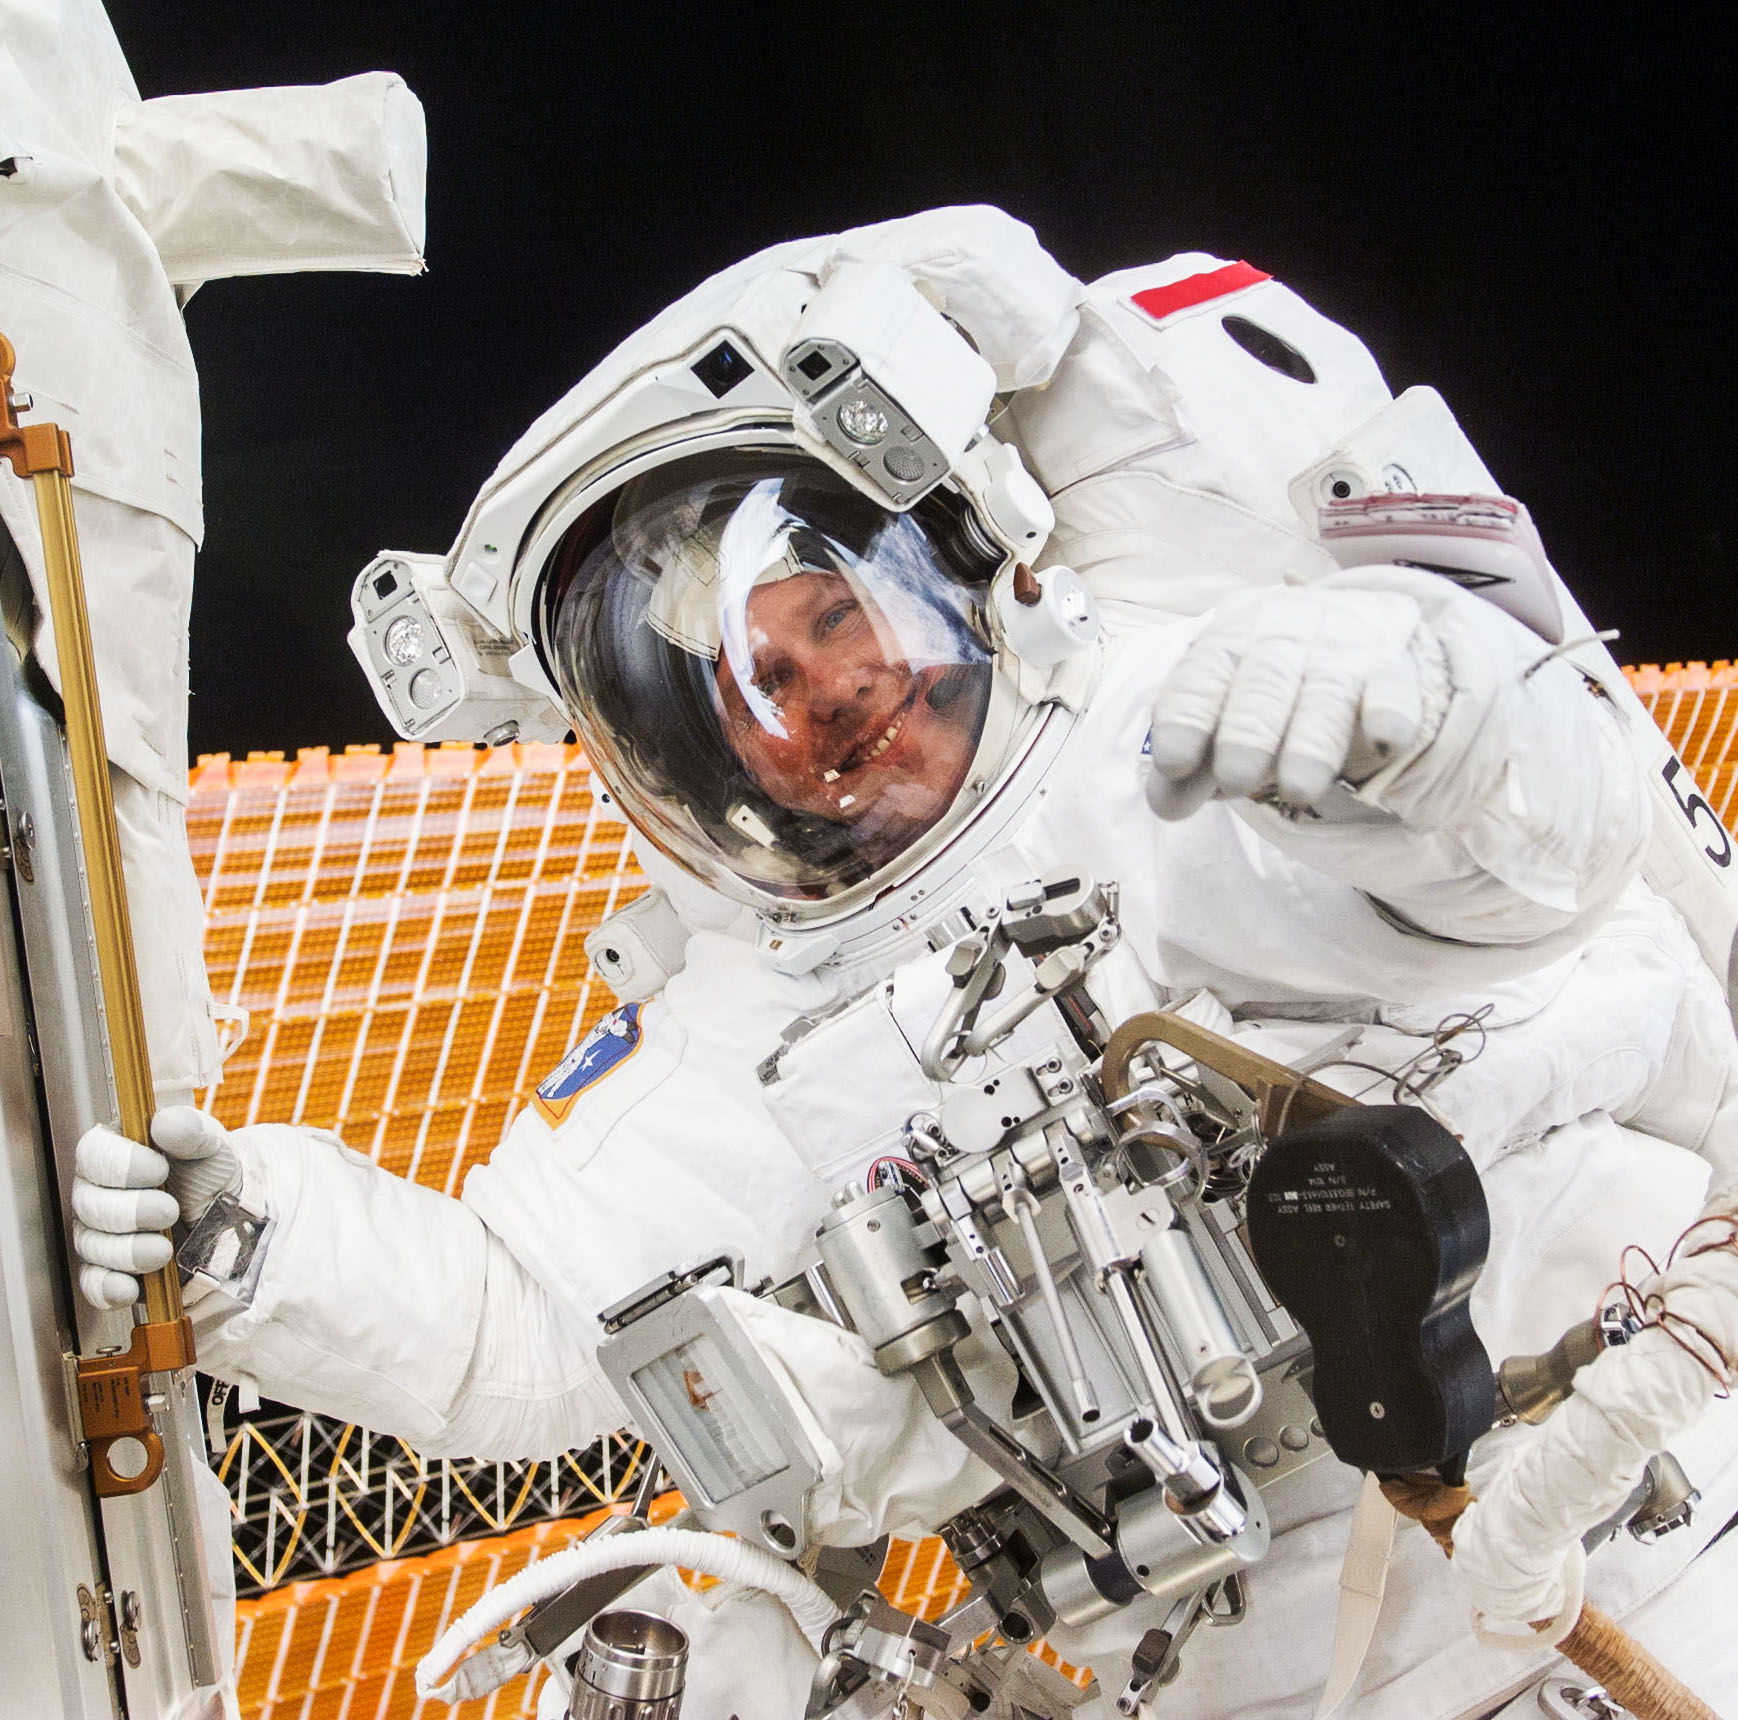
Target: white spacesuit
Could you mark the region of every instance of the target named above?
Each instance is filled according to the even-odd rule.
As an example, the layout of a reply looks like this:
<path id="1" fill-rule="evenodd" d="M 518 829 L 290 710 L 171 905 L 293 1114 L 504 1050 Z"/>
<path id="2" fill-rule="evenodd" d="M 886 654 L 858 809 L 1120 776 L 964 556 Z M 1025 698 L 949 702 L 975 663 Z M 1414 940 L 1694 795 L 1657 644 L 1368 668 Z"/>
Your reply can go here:
<path id="1" fill-rule="evenodd" d="M 195 549 L 203 533 L 198 386 L 180 309 L 202 283 L 232 276 L 328 269 L 421 271 L 425 139 L 420 105 L 398 77 L 374 72 L 327 87 L 226 91 L 141 101 L 109 21 L 95 0 L 0 6 L 0 327 L 17 351 L 16 389 L 70 433 L 75 451 L 74 492 L 124 857 L 133 894 L 152 908 L 134 917 L 158 1095 L 166 1102 L 210 1084 L 221 1073 L 212 1003 L 201 954 L 202 909 L 183 830 L 187 783 L 187 631 Z M 52 682 L 58 678 L 30 485 L 0 467 L 0 521 L 23 560 L 38 602 L 36 653 Z"/>
<path id="2" fill-rule="evenodd" d="M 1567 653 L 1438 572 L 1330 550 L 1320 509 L 1398 495 L 1500 496 L 1438 398 L 1421 389 L 1393 401 L 1362 345 L 1250 267 L 1192 255 L 1081 288 L 997 211 L 952 210 L 765 252 L 708 282 L 629 340 L 525 435 L 484 490 L 445 563 L 386 557 L 358 585 L 356 646 L 400 726 L 424 737 L 577 728 L 661 890 L 593 939 L 594 959 L 628 1000 L 561 1063 L 457 1202 L 401 1182 L 319 1132 L 266 1125 L 229 1134 L 185 1111 L 158 1121 L 186 1218 L 227 1187 L 270 1226 L 244 1272 L 213 1271 L 190 1291 L 204 1367 L 442 1453 L 542 1456 L 616 1427 L 622 1413 L 594 1362 L 599 1312 L 673 1265 L 737 1250 L 752 1281 L 802 1269 L 833 1189 L 895 1152 L 953 1068 L 932 1038 L 950 948 L 1018 881 L 1071 868 L 1117 886 L 1122 952 L 1091 983 L 1107 1019 L 1178 1005 L 1289 1060 L 1361 1032 L 1345 1087 L 1415 1060 L 1438 1021 L 1480 1010 L 1486 1049 L 1429 1088 L 1485 1176 L 1495 1240 L 1473 1311 L 1492 1356 L 1543 1348 L 1595 1306 L 1627 1241 L 1662 1248 L 1700 1209 L 1734 1055 L 1723 996 L 1680 916 L 1636 875 L 1654 820 L 1627 713 Z M 1195 1641 L 1162 1711 L 1197 1716 L 1307 1713 L 1324 1678 L 1354 1473 L 1324 1463 L 1275 1489 L 1273 1549 L 1254 1576 L 1250 1621 Z M 1548 1660 L 1476 1643 L 1434 1545 L 1402 1534 L 1355 1712 L 1411 1717 L 1489 1712 Z M 1653 1547 L 1613 1546 L 1591 1561 L 1589 1591 L 1622 1616 L 1673 1582 L 1738 1506 L 1738 1429 L 1728 1416 L 1676 1442 L 1705 1499 L 1697 1526 Z M 131 1266 L 127 1186 L 162 1180 L 164 1160 L 94 1137 L 85 1156 L 93 1263 L 117 1276 Z M 1708 1561 L 1647 1627 L 1687 1677 L 1718 1678 Z M 1562 617 L 1548 571 L 1512 589 L 1507 606 L 1550 633 Z M 1130 1649 L 1111 1629 L 1062 1646 L 1110 1671 Z"/>
<path id="3" fill-rule="evenodd" d="M 99 0 L 0 0 L 0 329 L 17 353 L 12 402 L 26 422 L 54 421 L 71 438 L 72 492 L 156 1098 L 171 1105 L 221 1076 L 218 1019 L 202 960 L 203 909 L 187 842 L 187 635 L 195 550 L 203 532 L 198 384 L 181 309 L 200 284 L 232 276 L 328 269 L 421 272 L 425 144 L 421 106 L 399 77 L 377 71 L 324 87 L 209 92 L 142 100 Z M 0 461 L 0 562 L 7 570 L 9 642 L 57 690 L 60 672 L 33 486 Z M 172 1588 L 148 1597 L 142 1629 L 152 1646 L 126 1688 L 134 1712 L 172 1701 L 187 1673 L 172 1645 L 187 1627 Z M 234 1589 L 226 1491 L 202 1462 L 189 1470 L 203 1516 L 222 1659 L 229 1660 Z M 158 1570 L 187 1567 L 161 1485 L 147 1511 L 108 1515 L 110 1546 L 162 1555 Z M 86 1356 L 127 1344 L 128 1319 L 81 1309 L 74 1344 Z M 67 1102 L 50 1028 L 39 1027 L 49 1102 Z M 9 783 L 10 816 L 30 832 L 23 783 Z M 114 1584 L 152 1565 L 116 1561 Z M 22 1601 L 6 1620 L 19 1633 L 31 1629 Z M 91 1070 L 93 1094 L 107 1091 L 107 1069 Z M 44 845 L 37 875 L 57 862 Z"/>

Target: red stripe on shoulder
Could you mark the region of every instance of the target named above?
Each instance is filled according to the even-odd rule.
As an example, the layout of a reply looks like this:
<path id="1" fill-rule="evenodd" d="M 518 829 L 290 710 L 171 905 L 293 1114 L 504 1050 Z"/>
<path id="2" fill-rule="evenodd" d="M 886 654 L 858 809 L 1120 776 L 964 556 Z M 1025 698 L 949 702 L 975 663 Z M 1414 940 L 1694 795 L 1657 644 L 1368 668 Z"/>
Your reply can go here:
<path id="1" fill-rule="evenodd" d="M 1131 303 L 1156 320 L 1161 320 L 1177 312 L 1268 280 L 1272 277 L 1243 260 L 1164 285 L 1148 289 L 1133 295 Z"/>

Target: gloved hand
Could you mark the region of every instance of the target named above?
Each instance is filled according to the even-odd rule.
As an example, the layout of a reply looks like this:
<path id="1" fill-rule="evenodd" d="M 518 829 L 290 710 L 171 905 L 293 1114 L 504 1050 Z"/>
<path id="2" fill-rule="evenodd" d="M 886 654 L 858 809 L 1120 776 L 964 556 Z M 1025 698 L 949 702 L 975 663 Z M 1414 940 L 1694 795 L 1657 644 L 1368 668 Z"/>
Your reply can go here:
<path id="1" fill-rule="evenodd" d="M 1635 1286 L 1649 1323 L 1626 1344 L 1605 1350 L 1575 1375 L 1573 1395 L 1483 1484 L 1479 1501 L 1454 1525 L 1454 1569 L 1479 1617 L 1509 1631 L 1578 1608 L 1580 1536 L 1623 1504 L 1653 1454 L 1673 1447 L 1738 1380 L 1738 1191 L 1716 1174 L 1717 1187 L 1697 1220 L 1678 1240 L 1664 1269 Z"/>
<path id="2" fill-rule="evenodd" d="M 99 1309 L 121 1307 L 137 1299 L 142 1291 L 135 1273 L 157 1270 L 170 1262 L 174 1246 L 162 1232 L 174 1223 L 195 1224 L 221 1194 L 238 1190 L 242 1179 L 241 1162 L 222 1125 L 191 1106 L 174 1106 L 155 1114 L 150 1131 L 154 1147 L 138 1144 L 101 1125 L 83 1135 L 76 1148 L 72 1203 L 75 1216 L 74 1249 L 82 1262 L 78 1282 L 85 1299 Z"/>
<path id="3" fill-rule="evenodd" d="M 1561 1642 L 1577 1621 L 1585 1595 L 1586 1557 L 1582 1541 L 1573 1534 L 1540 1548 L 1529 1548 L 1524 1567 L 1499 1552 L 1494 1556 L 1479 1501 L 1473 1503 L 1454 1526 L 1455 1575 L 1471 1606 L 1474 1634 L 1489 1645 L 1526 1651 Z"/>
<path id="4" fill-rule="evenodd" d="M 1211 798 L 1273 794 L 1287 808 L 1315 807 L 1339 778 L 1361 781 L 1402 755 L 1419 751 L 1434 737 L 1448 703 L 1447 657 L 1414 597 L 1399 591 L 1339 588 L 1326 582 L 1241 593 L 1216 606 L 1157 693 L 1153 712 L 1149 801 L 1161 818 L 1183 819 Z"/>

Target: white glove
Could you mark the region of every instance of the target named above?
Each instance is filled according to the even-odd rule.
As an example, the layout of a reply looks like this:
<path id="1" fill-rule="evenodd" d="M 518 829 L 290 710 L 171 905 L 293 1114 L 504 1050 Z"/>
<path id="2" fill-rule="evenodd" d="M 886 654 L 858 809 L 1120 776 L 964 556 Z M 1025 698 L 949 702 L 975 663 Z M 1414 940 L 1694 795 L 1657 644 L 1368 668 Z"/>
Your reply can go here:
<path id="1" fill-rule="evenodd" d="M 1535 1555 L 1521 1564 L 1500 1555 L 1492 1557 L 1490 1538 L 1479 1516 L 1481 1502 L 1475 1500 L 1455 1523 L 1453 1571 L 1471 1604 L 1474 1633 L 1487 1645 L 1526 1651 L 1560 1643 L 1576 1623 L 1585 1597 L 1586 1555 L 1582 1541 L 1576 1536 L 1528 1552 Z"/>
<path id="2" fill-rule="evenodd" d="M 194 1225 L 220 1195 L 241 1187 L 241 1163 L 222 1125 L 191 1106 L 176 1106 L 157 1113 L 150 1127 L 154 1147 L 138 1144 L 101 1125 L 90 1129 L 77 1144 L 72 1195 L 75 1251 L 80 1260 L 79 1286 L 86 1299 L 99 1310 L 125 1306 L 138 1298 L 142 1290 L 135 1275 L 169 1265 L 174 1247 L 164 1231 L 176 1223 Z"/>
<path id="3" fill-rule="evenodd" d="M 1234 596 L 1215 607 L 1158 692 L 1153 709 L 1149 800 L 1160 817 L 1180 820 L 1212 798 L 1275 794 L 1284 807 L 1314 807 L 1340 778 L 1361 781 L 1404 754 L 1420 751 L 1434 736 L 1448 703 L 1446 655 L 1414 598 L 1402 592 L 1313 586 L 1264 589 Z"/>

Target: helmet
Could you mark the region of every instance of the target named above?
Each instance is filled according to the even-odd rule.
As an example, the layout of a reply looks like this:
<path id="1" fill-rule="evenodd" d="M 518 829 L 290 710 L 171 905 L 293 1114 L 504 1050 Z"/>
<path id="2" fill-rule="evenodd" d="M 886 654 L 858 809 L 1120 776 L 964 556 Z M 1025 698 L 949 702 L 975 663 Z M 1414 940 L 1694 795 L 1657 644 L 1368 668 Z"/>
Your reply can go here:
<path id="1" fill-rule="evenodd" d="M 912 877 L 969 825 L 1080 681 L 1067 667 L 1098 634 L 1091 598 L 1069 569 L 1031 570 L 1054 516 L 1014 450 L 983 429 L 995 380 L 969 344 L 893 270 L 815 293 L 812 276 L 770 270 L 754 297 L 757 337 L 720 321 L 723 276 L 636 335 L 528 433 L 481 495 L 448 558 L 380 557 L 356 581 L 352 645 L 396 727 L 410 738 L 503 740 L 576 730 L 597 773 L 646 840 L 703 883 L 783 923 L 837 920 Z M 865 323 L 903 289 L 908 295 L 899 343 Z M 782 360 L 765 359 L 767 325 L 782 327 Z"/>
<path id="2" fill-rule="evenodd" d="M 973 545 L 944 496 L 899 514 L 878 505 L 826 467 L 795 452 L 730 450 L 678 459 L 626 485 L 567 527 L 544 580 L 543 649 L 581 741 L 632 822 L 669 856 L 729 894 L 790 904 L 823 902 L 855 890 L 900 864 L 995 774 L 1023 725 L 1015 680 L 999 667 L 988 590 L 1001 561 Z"/>

